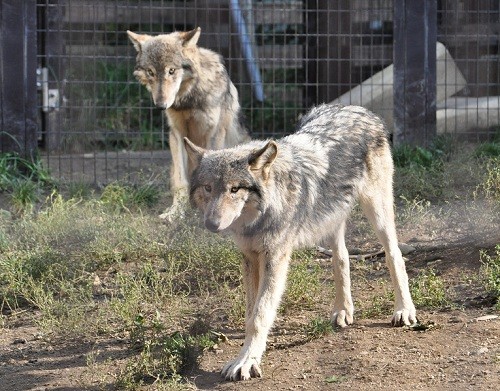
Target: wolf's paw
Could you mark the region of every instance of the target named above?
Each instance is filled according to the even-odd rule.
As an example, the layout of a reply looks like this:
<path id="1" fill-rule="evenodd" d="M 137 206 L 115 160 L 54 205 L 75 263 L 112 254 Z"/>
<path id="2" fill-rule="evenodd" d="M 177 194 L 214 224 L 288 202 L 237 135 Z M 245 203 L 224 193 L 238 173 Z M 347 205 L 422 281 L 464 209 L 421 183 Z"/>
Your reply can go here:
<path id="1" fill-rule="evenodd" d="M 160 215 L 159 214 L 159 218 L 166 221 L 167 222 L 171 223 L 177 220 L 181 220 L 184 218 L 185 214 L 185 207 L 184 205 L 176 204 L 178 205 L 173 205 Z"/>
<path id="2" fill-rule="evenodd" d="M 413 324 L 417 323 L 416 312 L 414 306 L 409 308 L 401 308 L 394 311 L 391 323 L 394 327 L 407 326 L 413 325 Z"/>
<path id="3" fill-rule="evenodd" d="M 258 362 L 256 358 L 242 357 L 241 356 L 231 361 L 225 365 L 220 374 L 227 380 L 235 381 L 242 380 L 248 380 L 252 378 L 262 377 L 262 373 Z"/>
<path id="4" fill-rule="evenodd" d="M 337 326 L 343 328 L 353 323 L 353 311 L 345 310 L 347 309 L 335 310 L 335 308 L 332 317 L 332 322 L 334 326 Z"/>

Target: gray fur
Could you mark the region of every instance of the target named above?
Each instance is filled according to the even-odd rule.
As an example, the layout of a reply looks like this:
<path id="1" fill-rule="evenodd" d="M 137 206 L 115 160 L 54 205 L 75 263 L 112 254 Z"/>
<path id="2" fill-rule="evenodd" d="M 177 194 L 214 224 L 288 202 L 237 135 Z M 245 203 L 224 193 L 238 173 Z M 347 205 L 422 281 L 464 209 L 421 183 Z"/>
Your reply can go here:
<path id="1" fill-rule="evenodd" d="M 129 37 L 137 51 L 136 66 L 134 73 L 139 82 L 145 86 L 151 93 L 154 103 L 165 110 L 170 127 L 169 143 L 172 154 L 172 165 L 171 186 L 174 198 L 172 208 L 160 217 L 171 219 L 182 212 L 181 201 L 187 194 L 188 178 L 192 169 L 188 166 L 182 139 L 186 136 L 197 145 L 209 149 L 219 149 L 236 145 L 249 139 L 246 129 L 242 125 L 238 93 L 225 68 L 220 55 L 210 50 L 196 46 L 202 30 L 198 28 L 187 32 L 176 32 L 154 36 L 128 32 Z"/>
<path id="2" fill-rule="evenodd" d="M 203 213 L 206 227 L 215 232 L 225 231 L 230 232 L 246 258 L 243 266 L 245 286 L 247 291 L 247 322 L 245 343 L 238 357 L 223 368 L 223 375 L 230 380 L 245 379 L 260 375 L 260 359 L 265 347 L 265 341 L 284 288 L 284 279 L 292 250 L 307 245 L 314 245 L 321 241 L 328 241 L 332 249 L 336 289 L 332 321 L 342 327 L 352 323 L 354 309 L 350 291 L 349 260 L 344 240 L 345 222 L 355 202 L 359 200 L 386 251 L 386 258 L 395 288 L 396 303 L 392 321 L 394 325 L 410 324 L 416 321 L 415 309 L 410 296 L 404 262 L 398 247 L 394 221 L 392 186 L 393 166 L 387 131 L 382 121 L 376 115 L 361 107 L 324 104 L 314 108 L 299 121 L 296 133 L 276 141 L 254 141 L 229 149 L 210 151 L 198 148 L 186 140 L 187 152 L 195 167 L 191 180 L 190 191 L 190 202 Z"/>

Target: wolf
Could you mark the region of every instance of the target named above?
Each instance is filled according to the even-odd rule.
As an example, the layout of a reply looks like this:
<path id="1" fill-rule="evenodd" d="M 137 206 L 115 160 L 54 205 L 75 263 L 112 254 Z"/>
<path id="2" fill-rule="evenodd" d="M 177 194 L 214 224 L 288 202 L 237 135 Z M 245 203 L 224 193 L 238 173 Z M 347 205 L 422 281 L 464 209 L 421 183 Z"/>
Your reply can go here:
<path id="1" fill-rule="evenodd" d="M 215 151 L 200 148 L 185 137 L 185 147 L 194 169 L 190 184 L 190 203 L 203 214 L 204 226 L 212 232 L 226 232 L 231 234 L 243 254 L 242 270 L 246 297 L 246 322 L 244 343 L 238 356 L 223 367 L 221 374 L 228 380 L 242 380 L 261 376 L 261 359 L 265 350 L 267 336 L 275 318 L 279 302 L 285 288 L 286 276 L 292 250 L 327 240 L 331 246 L 336 294 L 333 304 L 332 321 L 336 326 L 345 327 L 353 322 L 354 307 L 351 292 L 349 258 L 344 239 L 347 218 L 356 200 L 360 203 L 385 250 L 386 259 L 395 291 L 395 302 L 392 322 L 394 326 L 409 325 L 416 322 L 416 311 L 409 291 L 408 278 L 396 235 L 393 201 L 393 164 L 386 126 L 379 117 L 362 107 L 324 104 L 310 110 L 299 122 L 295 133 L 279 140 L 252 141 L 232 148 Z"/>
<path id="2" fill-rule="evenodd" d="M 159 217 L 171 219 L 182 211 L 183 199 L 187 199 L 190 169 L 183 144 L 183 137 L 187 137 L 202 148 L 217 149 L 234 146 L 250 138 L 243 125 L 237 90 L 230 79 L 219 54 L 197 46 L 201 31 L 199 27 L 193 30 L 153 36 L 126 31 L 137 52 L 134 75 L 150 92 L 155 105 L 165 110 L 170 128 L 169 143 L 172 156 L 171 185 L 173 196 L 173 206 Z"/>

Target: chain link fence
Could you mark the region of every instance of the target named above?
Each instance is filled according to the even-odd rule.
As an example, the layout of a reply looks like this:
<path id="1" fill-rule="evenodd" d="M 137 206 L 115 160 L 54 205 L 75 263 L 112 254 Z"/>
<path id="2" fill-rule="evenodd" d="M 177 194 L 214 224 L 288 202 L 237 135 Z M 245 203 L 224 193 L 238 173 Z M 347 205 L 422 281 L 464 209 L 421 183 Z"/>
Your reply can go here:
<path id="1" fill-rule="evenodd" d="M 247 127 L 254 138 L 279 137 L 292 132 L 298 117 L 314 104 L 333 101 L 363 105 L 380 114 L 392 128 L 393 122 L 393 59 L 394 29 L 392 0 L 289 1 L 144 0 L 38 0 L 37 6 L 39 141 L 44 159 L 53 174 L 67 180 L 106 183 L 114 180 L 150 178 L 168 172 L 168 125 L 160 109 L 154 108 L 148 92 L 134 79 L 135 51 L 126 34 L 126 29 L 151 35 L 201 27 L 202 33 L 199 44 L 221 54 L 233 82 L 238 89 Z M 438 135 L 444 133 L 474 141 L 486 140 L 499 130 L 500 122 L 499 1 L 441 0 L 437 2 L 436 95 L 436 127 Z"/>

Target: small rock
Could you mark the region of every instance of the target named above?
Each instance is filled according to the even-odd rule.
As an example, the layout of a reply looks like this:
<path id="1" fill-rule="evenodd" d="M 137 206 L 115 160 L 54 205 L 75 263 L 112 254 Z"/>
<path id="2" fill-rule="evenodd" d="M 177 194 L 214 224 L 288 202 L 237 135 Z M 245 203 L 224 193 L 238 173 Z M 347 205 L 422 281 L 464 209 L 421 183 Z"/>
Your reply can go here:
<path id="1" fill-rule="evenodd" d="M 479 321 L 487 321 L 491 320 L 496 319 L 500 316 L 496 315 L 485 315 L 480 317 L 479 317 L 474 320 Z"/>
<path id="2" fill-rule="evenodd" d="M 453 316 L 449 318 L 448 323 L 465 323 L 463 322 L 467 321 L 462 318 L 458 316 Z"/>
<path id="3" fill-rule="evenodd" d="M 432 267 L 430 266 L 434 266 L 442 262 L 442 259 L 438 258 L 428 262 L 427 265 L 427 266 Z"/>
<path id="4" fill-rule="evenodd" d="M 37 334 L 36 332 L 33 336 L 34 339 L 37 340 L 42 340 L 44 337 L 43 333 L 39 332 Z"/>
<path id="5" fill-rule="evenodd" d="M 406 255 L 411 253 L 417 250 L 416 249 L 416 248 L 412 246 L 405 243 L 399 243 L 399 247 L 403 255 Z"/>
<path id="6" fill-rule="evenodd" d="M 14 339 L 13 344 L 23 344 L 27 343 L 27 340 L 23 338 L 16 338 L 18 339 Z"/>
<path id="7" fill-rule="evenodd" d="M 488 352 L 488 348 L 486 347 L 482 347 L 475 353 L 479 355 L 480 355 Z"/>

